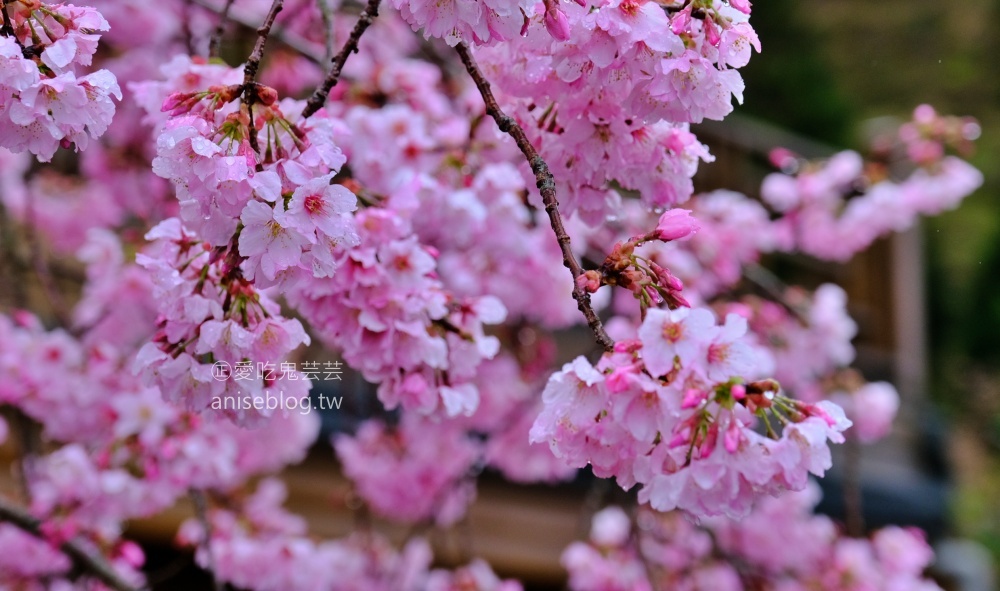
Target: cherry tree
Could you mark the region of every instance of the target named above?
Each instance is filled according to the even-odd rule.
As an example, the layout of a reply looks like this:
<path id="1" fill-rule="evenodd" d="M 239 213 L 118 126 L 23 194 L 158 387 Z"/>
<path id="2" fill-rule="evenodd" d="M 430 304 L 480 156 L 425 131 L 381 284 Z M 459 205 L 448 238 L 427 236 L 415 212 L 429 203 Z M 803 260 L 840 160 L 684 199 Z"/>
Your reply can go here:
<path id="1" fill-rule="evenodd" d="M 417 535 L 398 547 L 370 530 L 327 541 L 309 536 L 304 519 L 284 509 L 285 487 L 271 475 L 302 459 L 319 436 L 318 416 L 304 410 L 313 381 L 297 362 L 297 350 L 316 339 L 372 384 L 386 413 L 332 439 L 335 453 L 367 509 L 390 521 L 448 527 L 461 520 L 475 496 L 477 475 L 488 467 L 519 483 L 571 480 L 582 467 L 635 493 L 635 505 L 595 513 L 590 539 L 568 547 L 563 558 L 574 591 L 693 589 L 938 589 L 922 573 L 933 557 L 921 531 L 890 526 L 867 537 L 811 512 L 834 444 L 885 437 L 901 402 L 891 384 L 867 381 L 852 367 L 855 333 L 844 291 L 831 283 L 811 291 L 778 284 L 753 293 L 738 288 L 769 252 L 845 262 L 880 237 L 959 204 L 983 182 L 965 159 L 978 132 L 975 122 L 918 107 L 888 149 L 866 157 L 848 150 L 816 163 L 778 149 L 758 200 L 729 190 L 693 195 L 693 174 L 714 158 L 689 125 L 726 117 L 743 98 L 742 68 L 760 48 L 746 0 L 396 0 L 359 5 L 328 0 L 91 0 L 92 6 L 5 0 L 0 48 L 0 240 L 12 308 L 0 315 L 0 434 L 18 449 L 19 494 L 0 498 L 0 587 L 7 589 L 145 589 L 142 549 L 122 535 L 127 520 L 154 515 L 191 495 L 200 510 L 177 534 L 218 582 L 252 590 L 516 590 L 480 559 L 451 571 L 435 567 L 429 543 Z M 585 330 L 595 353 L 558 365 L 554 334 Z M 59 279 L 80 269 L 72 298 Z"/>

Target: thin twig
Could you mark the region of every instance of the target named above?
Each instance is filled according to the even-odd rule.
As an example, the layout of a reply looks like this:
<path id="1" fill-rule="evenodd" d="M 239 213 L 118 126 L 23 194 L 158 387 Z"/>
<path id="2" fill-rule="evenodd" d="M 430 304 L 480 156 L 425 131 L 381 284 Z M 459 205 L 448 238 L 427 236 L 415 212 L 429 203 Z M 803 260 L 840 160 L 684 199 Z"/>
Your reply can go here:
<path id="1" fill-rule="evenodd" d="M 245 92 L 253 94 L 253 90 L 249 88 L 254 82 L 262 59 L 265 46 L 275 20 L 283 7 L 284 0 L 274 0 L 267 14 L 263 23 L 257 30 L 257 39 L 253 50 L 244 68 L 244 84 Z"/>
<path id="2" fill-rule="evenodd" d="M 573 296 L 598 342 L 607 351 L 612 350 L 614 342 L 606 332 L 600 319 L 591 304 L 590 294 L 577 284 L 576 279 L 584 273 L 572 250 L 570 238 L 565 229 L 563 221 L 559 212 L 554 179 L 547 165 L 515 120 L 503 112 L 491 90 L 490 84 L 478 67 L 467 45 L 459 43 L 456 49 L 467 71 L 475 83 L 486 105 L 486 111 L 496 122 L 501 131 L 512 137 L 527 160 L 536 178 L 536 185 L 540 192 L 552 227 L 561 249 L 565 266 L 571 271 L 574 281 Z"/>
<path id="3" fill-rule="evenodd" d="M 767 268 L 755 263 L 748 263 L 743 268 L 742 277 L 756 286 L 769 298 L 783 307 L 789 312 L 802 324 L 807 326 L 812 323 L 806 311 L 790 302 L 786 296 L 788 286 Z"/>
<path id="4" fill-rule="evenodd" d="M 845 444 L 844 481 L 843 488 L 846 532 L 850 537 L 859 538 L 864 536 L 865 528 L 865 522 L 863 508 L 863 492 L 860 474 L 861 450 L 861 443 L 849 432 Z"/>
<path id="5" fill-rule="evenodd" d="M 139 588 L 133 586 L 122 578 L 103 557 L 92 555 L 79 541 L 70 540 L 60 544 L 59 549 L 66 555 L 73 560 L 77 567 L 93 576 L 109 587 L 118 591 L 139 591 Z M 0 520 L 5 521 L 40 539 L 46 540 L 41 530 L 42 522 L 21 508 L 9 504 L 7 500 L 0 496 Z"/>
<path id="6" fill-rule="evenodd" d="M 221 46 L 222 39 L 224 35 L 226 26 L 229 20 L 229 14 L 235 0 L 227 0 L 222 10 L 219 14 L 219 18 L 215 29 L 209 43 L 209 58 L 218 57 Z"/>
<path id="7" fill-rule="evenodd" d="M 8 12 L 6 0 L 0 0 L 0 11 L 3 21 L 0 27 L 0 35 L 7 37 L 12 37 L 20 49 L 24 51 L 24 46 L 17 37 Z"/>
<path id="8" fill-rule="evenodd" d="M 632 505 L 629 514 L 631 528 L 629 536 L 637 557 L 648 582 L 650 591 L 659 591 L 659 587 L 655 568 L 644 551 L 642 537 L 643 531 L 638 522 L 638 514 L 641 508 L 637 505 Z"/>
<path id="9" fill-rule="evenodd" d="M 184 19 L 183 34 L 185 47 L 188 54 L 192 56 L 195 55 L 195 44 L 193 27 L 192 23 L 196 20 L 193 17 L 192 0 L 186 0 L 183 8 L 184 12 Z"/>
<path id="10" fill-rule="evenodd" d="M 29 193 L 26 204 L 25 222 L 24 224 L 26 237 L 29 247 L 31 263 L 40 284 L 48 299 L 53 315 L 62 327 L 69 328 L 71 324 L 68 308 L 60 292 L 54 282 L 48 266 L 46 258 L 42 250 L 42 244 L 37 234 L 34 201 L 34 195 Z"/>
<path id="11" fill-rule="evenodd" d="M 326 61 L 317 50 L 316 44 L 282 27 L 274 25 L 268 37 L 278 42 L 316 64 L 322 64 Z M 228 15 L 228 19 L 248 29 L 253 29 L 257 26 L 251 13 L 233 8 Z M 222 15 L 221 9 L 209 0 L 189 0 L 194 4 L 217 14 Z"/>
<path id="12" fill-rule="evenodd" d="M 328 62 L 333 58 L 334 52 L 334 31 L 333 12 L 329 0 L 316 0 L 321 15 L 324 31 L 325 50 L 324 55 L 324 61 Z"/>
<path id="13" fill-rule="evenodd" d="M 27 416 L 21 409 L 16 407 L 11 407 L 12 423 L 16 431 L 19 448 L 14 467 L 19 478 L 22 496 L 25 504 L 30 504 L 32 496 L 31 491 L 31 484 L 35 478 L 35 461 L 41 453 L 40 425 Z"/>
<path id="14" fill-rule="evenodd" d="M 253 106 L 258 97 L 258 87 L 255 81 L 263 55 L 265 46 L 276 18 L 283 8 L 284 0 L 273 0 L 271 7 L 268 12 L 263 23 L 257 30 L 257 40 L 253 50 L 244 67 L 243 102 L 249 122 L 249 143 L 252 149 L 259 154 L 261 150 L 258 144 L 256 127 L 253 114 Z"/>
<path id="15" fill-rule="evenodd" d="M 321 85 L 316 90 L 308 100 L 302 115 L 303 120 L 314 114 L 322 108 L 325 104 L 330 92 L 339 80 L 343 68 L 350 54 L 358 52 L 358 45 L 362 36 L 378 15 L 380 0 L 369 0 L 354 27 L 349 37 L 340 51 L 333 57 L 329 72 Z"/>
<path id="16" fill-rule="evenodd" d="M 206 496 L 204 492 L 196 489 L 192 489 L 189 494 L 195 509 L 196 516 L 200 523 L 203 529 L 204 539 L 204 547 L 207 558 L 207 569 L 212 576 L 213 584 L 214 591 L 224 591 L 225 585 L 219 578 L 215 576 L 215 565 L 214 554 L 211 546 L 212 528 L 208 513 L 208 505 Z"/>
<path id="17" fill-rule="evenodd" d="M 9 286 L 13 305 L 16 309 L 26 309 L 28 304 L 28 298 L 25 286 L 23 271 L 27 269 L 27 263 L 21 260 L 13 225 L 8 217 L 6 208 L 0 203 L 0 256 L 0 261 L 4 274 L 5 284 Z"/>

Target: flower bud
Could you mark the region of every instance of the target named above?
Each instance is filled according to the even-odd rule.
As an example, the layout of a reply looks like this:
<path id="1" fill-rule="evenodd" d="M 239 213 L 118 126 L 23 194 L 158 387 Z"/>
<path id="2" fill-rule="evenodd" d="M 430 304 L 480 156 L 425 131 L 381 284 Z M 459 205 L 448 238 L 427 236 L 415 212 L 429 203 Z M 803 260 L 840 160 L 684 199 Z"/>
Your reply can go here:
<path id="1" fill-rule="evenodd" d="M 729 0 L 729 5 L 736 10 L 745 14 L 750 14 L 751 10 L 751 2 L 748 0 Z"/>
<path id="2" fill-rule="evenodd" d="M 576 282 L 578 287 L 590 293 L 596 292 L 601 286 L 601 275 L 598 271 L 590 270 L 577 277 Z"/>
<path id="3" fill-rule="evenodd" d="M 544 21 L 546 28 L 552 37 L 560 41 L 567 41 L 570 37 L 570 26 L 566 15 L 557 7 L 551 6 L 545 11 Z"/>
<path id="4" fill-rule="evenodd" d="M 700 225 L 696 219 L 691 216 L 690 210 L 678 209 L 671 209 L 662 214 L 660 218 L 654 233 L 659 240 L 665 241 L 680 240 L 688 237 L 696 232 L 700 229 Z"/>

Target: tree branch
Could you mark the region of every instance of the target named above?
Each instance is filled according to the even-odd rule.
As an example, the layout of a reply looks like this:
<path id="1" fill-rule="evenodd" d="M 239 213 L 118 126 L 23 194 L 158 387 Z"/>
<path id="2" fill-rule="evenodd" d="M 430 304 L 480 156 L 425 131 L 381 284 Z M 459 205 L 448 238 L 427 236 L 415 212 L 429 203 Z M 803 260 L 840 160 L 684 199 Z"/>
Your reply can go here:
<path id="1" fill-rule="evenodd" d="M 245 92 L 252 92 L 249 88 L 254 82 L 262 59 L 265 45 L 278 13 L 282 10 L 283 6 L 284 0 L 273 0 L 271 7 L 268 12 L 263 23 L 257 30 L 257 40 L 253 50 L 244 68 L 244 84 Z"/>
<path id="2" fill-rule="evenodd" d="M 2 13 L 2 25 L 0 25 L 0 35 L 7 37 L 8 36 L 13 38 L 15 42 L 22 51 L 23 52 L 25 48 L 21 42 L 17 37 L 8 12 L 6 0 L 0 0 L 0 13 Z"/>
<path id="3" fill-rule="evenodd" d="M 865 537 L 865 523 L 863 505 L 863 491 L 860 472 L 861 454 L 861 443 L 853 433 L 848 433 L 846 438 L 845 447 L 846 454 L 844 468 L 843 488 L 846 532 L 848 536 L 856 538 Z"/>
<path id="4" fill-rule="evenodd" d="M 320 11 L 324 30 L 324 61 L 329 61 L 333 58 L 334 52 L 334 33 L 333 12 L 329 0 L 316 0 Z"/>
<path id="5" fill-rule="evenodd" d="M 64 327 L 68 328 L 72 325 L 68 307 L 53 279 L 47 264 L 47 260 L 42 250 L 42 246 L 37 233 L 33 195 L 29 193 L 26 203 L 26 212 L 24 224 L 26 239 L 29 245 L 30 259 L 40 285 L 47 298 L 52 310 L 53 317 Z"/>
<path id="6" fill-rule="evenodd" d="M 257 138 L 257 129 L 254 121 L 253 106 L 258 98 L 258 86 L 255 81 L 263 55 L 265 46 L 276 18 L 283 8 L 284 0 L 273 0 L 272 4 L 263 23 L 257 30 L 257 40 L 244 68 L 243 95 L 243 105 L 248 121 L 248 140 L 251 148 L 259 154 L 260 150 Z M 257 170 L 261 170 L 260 163 Z"/>
<path id="7" fill-rule="evenodd" d="M 139 588 L 134 587 L 126 581 L 101 557 L 92 555 L 78 541 L 70 540 L 60 544 L 59 549 L 75 562 L 77 566 L 116 591 L 139 591 Z M 45 539 L 41 532 L 42 522 L 24 510 L 8 503 L 6 499 L 0 497 L 0 520 L 5 521 L 40 539 Z"/>
<path id="8" fill-rule="evenodd" d="M 227 0 L 222 10 L 219 14 L 219 18 L 215 29 L 209 43 L 209 57 L 211 58 L 219 56 L 222 38 L 225 32 L 225 28 L 228 21 L 230 11 L 235 0 Z"/>
<path id="9" fill-rule="evenodd" d="M 279 26 L 273 26 L 269 36 L 314 63 L 322 64 L 325 60 L 317 51 L 314 43 Z M 228 19 L 248 29 L 254 29 L 256 26 L 251 16 L 247 12 L 234 9 L 228 12 Z M 209 0 L 189 0 L 196 5 L 219 15 L 223 14 L 221 9 Z"/>
<path id="10" fill-rule="evenodd" d="M 206 496 L 203 491 L 193 488 L 190 492 L 190 497 L 194 506 L 196 516 L 202 526 L 204 534 L 204 547 L 207 558 L 208 570 L 212 577 L 214 591 L 225 591 L 225 584 L 215 574 L 215 562 L 211 544 L 212 532 L 212 526 L 208 512 L 208 504 Z"/>
<path id="11" fill-rule="evenodd" d="M 807 311 L 789 301 L 786 295 L 788 287 L 784 282 L 768 269 L 756 263 L 747 263 L 742 270 L 742 277 L 757 287 L 767 298 L 785 308 L 801 325 L 810 326 L 811 320 Z"/>
<path id="12" fill-rule="evenodd" d="M 302 114 L 302 118 L 304 119 L 314 114 L 325 105 L 330 92 L 339 80 L 343 68 L 350 54 L 358 52 L 358 45 L 362 36 L 378 15 L 380 0 L 369 0 L 344 46 L 332 59 L 331 68 L 322 84 L 316 90 L 308 100 L 307 104 Z"/>
<path id="13" fill-rule="evenodd" d="M 456 49 L 467 71 L 475 83 L 486 105 L 486 111 L 496 122 L 501 131 L 511 136 L 527 160 L 536 178 L 536 184 L 541 194 L 551 225 L 561 249 L 565 266 L 570 270 L 574 279 L 573 296 L 598 342 L 607 352 L 613 348 L 614 342 L 606 332 L 600 319 L 592 306 L 589 294 L 575 280 L 585 272 L 573 253 L 570 240 L 559 212 L 554 179 L 547 165 L 527 137 L 524 131 L 513 118 L 503 112 L 491 90 L 490 84 L 478 67 L 467 45 L 459 43 Z"/>

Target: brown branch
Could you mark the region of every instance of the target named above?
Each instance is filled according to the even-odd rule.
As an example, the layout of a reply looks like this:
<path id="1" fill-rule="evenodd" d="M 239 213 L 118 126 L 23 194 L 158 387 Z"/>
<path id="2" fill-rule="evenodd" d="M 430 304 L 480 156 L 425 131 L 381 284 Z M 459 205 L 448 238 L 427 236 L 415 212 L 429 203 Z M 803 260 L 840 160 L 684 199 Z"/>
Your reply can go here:
<path id="1" fill-rule="evenodd" d="M 467 71 L 475 83 L 486 105 L 486 112 L 494 119 L 501 131 L 512 137 L 527 160 L 536 178 L 536 184 L 541 194 L 551 225 L 561 249 L 565 266 L 570 270 L 574 279 L 573 296 L 598 342 L 607 351 L 612 350 L 614 342 L 606 332 L 600 319 L 592 306 L 589 293 L 576 283 L 576 279 L 585 273 L 572 251 L 570 238 L 565 229 L 562 218 L 559 212 L 554 179 L 547 165 L 527 137 L 524 131 L 513 118 L 503 112 L 491 90 L 490 84 L 478 67 L 468 47 L 463 43 L 458 43 L 456 49 Z"/>
<path id="2" fill-rule="evenodd" d="M 321 15 L 324 31 L 324 61 L 330 61 L 334 54 L 334 22 L 332 8 L 328 0 L 316 0 Z"/>
<path id="3" fill-rule="evenodd" d="M 0 256 L 0 268 L 3 272 L 2 277 L 9 286 L 14 308 L 26 309 L 28 305 L 28 298 L 23 273 L 28 267 L 26 261 L 23 261 L 18 246 L 13 224 L 8 217 L 6 208 L 0 202 Z"/>
<path id="4" fill-rule="evenodd" d="M 277 16 L 282 11 L 284 0 L 273 0 L 272 4 L 263 23 L 257 30 L 257 40 L 244 68 L 243 95 L 243 106 L 248 119 L 249 135 L 248 140 L 251 148 L 257 153 L 261 152 L 258 142 L 256 127 L 253 114 L 253 105 L 259 99 L 258 86 L 255 81 L 263 55 L 267 40 Z M 258 162 L 258 169 L 262 170 L 261 166 Z"/>
<path id="5" fill-rule="evenodd" d="M 219 18 L 209 43 L 209 58 L 218 57 L 227 22 L 229 21 L 229 14 L 235 0 L 227 0 L 222 10 L 219 14 Z"/>
<path id="6" fill-rule="evenodd" d="M 208 504 L 206 496 L 204 492 L 193 488 L 190 492 L 190 497 L 194 506 L 196 516 L 203 529 L 204 539 L 204 547 L 207 559 L 208 570 L 212 576 L 213 588 L 216 591 L 224 591 L 226 585 L 215 574 L 215 562 L 211 544 L 212 532 L 212 526 L 208 512 Z"/>
<path id="7" fill-rule="evenodd" d="M 846 458 L 845 456 L 843 487 L 846 532 L 848 536 L 856 538 L 865 537 L 865 523 L 863 507 L 863 491 L 860 472 L 861 454 L 861 443 L 852 433 L 848 433 L 846 439 L 845 446 Z"/>
<path id="8" fill-rule="evenodd" d="M 317 51 L 314 43 L 282 27 L 274 25 L 270 33 L 269 38 L 273 39 L 304 57 L 315 64 L 322 64 L 325 60 Z M 249 29 L 253 29 L 257 26 L 249 13 L 235 9 L 231 9 L 228 15 L 229 20 Z M 209 0 L 189 0 L 196 5 L 219 15 L 223 14 L 221 9 Z"/>
<path id="9" fill-rule="evenodd" d="M 756 263 L 749 263 L 743 266 L 742 277 L 757 287 L 767 298 L 785 308 L 801 325 L 808 326 L 812 323 L 807 311 L 789 301 L 786 295 L 788 286 L 768 269 Z"/>
<path id="10" fill-rule="evenodd" d="M 7 37 L 12 37 L 23 53 L 25 49 L 25 47 L 17 37 L 9 15 L 6 0 L 0 0 L 0 13 L 2 13 L 2 26 L 0 26 L 0 35 Z"/>
<path id="11" fill-rule="evenodd" d="M 633 504 L 629 512 L 630 530 L 629 540 L 633 547 L 651 591 L 659 591 L 658 580 L 656 576 L 657 572 L 656 568 L 644 551 L 643 544 L 643 530 L 638 521 L 638 513 L 641 507 L 637 504 Z"/>
<path id="12" fill-rule="evenodd" d="M 42 245 L 37 233 L 33 193 L 29 194 L 26 203 L 27 207 L 24 225 L 26 237 L 29 246 L 30 260 L 35 273 L 52 309 L 52 314 L 62 327 L 70 328 L 71 321 L 66 303 L 54 281 L 47 263 L 47 260 L 42 250 Z"/>
<path id="13" fill-rule="evenodd" d="M 79 541 L 70 540 L 60 544 L 59 549 L 73 561 L 77 567 L 93 576 L 109 587 L 118 591 L 139 591 L 139 588 L 133 586 L 122 578 L 102 557 L 94 555 L 87 551 Z M 46 539 L 41 531 L 42 522 L 24 510 L 8 503 L 6 499 L 0 497 L 0 520 L 5 521 L 42 540 Z"/>
<path id="14" fill-rule="evenodd" d="M 192 0 L 186 0 L 183 9 L 184 24 L 183 27 L 183 38 L 185 47 L 188 54 L 192 56 L 195 54 L 194 32 L 192 28 L 194 20 L 192 6 Z"/>
<path id="15" fill-rule="evenodd" d="M 343 68 L 350 54 L 358 52 L 358 45 L 362 36 L 378 15 L 380 0 L 369 0 L 354 27 L 348 39 L 340 51 L 333 57 L 330 69 L 325 79 L 308 100 L 302 115 L 303 120 L 314 114 L 324 106 L 330 92 L 339 80 Z"/>
<path id="16" fill-rule="evenodd" d="M 244 88 L 246 93 L 251 93 L 254 91 L 248 87 L 253 85 L 262 59 L 265 46 L 278 13 L 282 10 L 283 6 L 284 0 L 273 0 L 272 4 L 267 14 L 263 23 L 257 30 L 257 39 L 253 50 L 244 68 Z"/>

